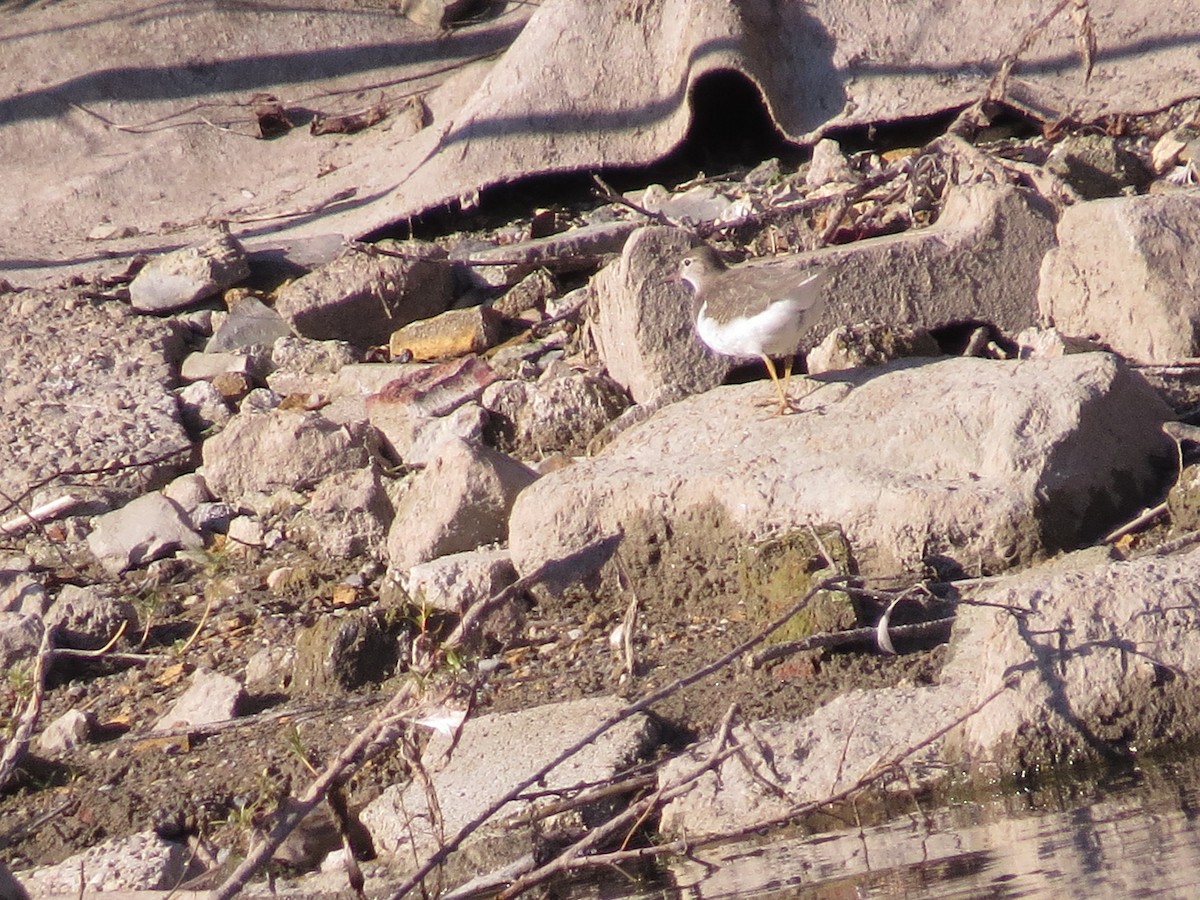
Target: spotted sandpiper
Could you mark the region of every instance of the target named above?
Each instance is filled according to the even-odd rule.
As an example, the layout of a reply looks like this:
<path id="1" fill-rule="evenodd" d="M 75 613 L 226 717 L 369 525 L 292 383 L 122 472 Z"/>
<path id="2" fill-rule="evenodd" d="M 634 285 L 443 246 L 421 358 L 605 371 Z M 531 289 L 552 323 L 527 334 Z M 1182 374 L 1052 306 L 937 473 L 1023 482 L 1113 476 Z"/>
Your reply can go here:
<path id="1" fill-rule="evenodd" d="M 824 305 L 822 289 L 829 271 L 823 269 L 795 272 L 774 267 L 752 266 L 727 267 L 711 247 L 701 246 L 691 251 L 680 263 L 679 279 L 690 285 L 694 293 L 694 310 L 697 334 L 705 344 L 719 354 L 741 358 L 761 357 L 779 395 L 780 414 L 791 410 L 786 393 L 794 358 L 802 335 L 819 315 Z M 783 378 L 779 377 L 772 357 L 785 357 Z"/>

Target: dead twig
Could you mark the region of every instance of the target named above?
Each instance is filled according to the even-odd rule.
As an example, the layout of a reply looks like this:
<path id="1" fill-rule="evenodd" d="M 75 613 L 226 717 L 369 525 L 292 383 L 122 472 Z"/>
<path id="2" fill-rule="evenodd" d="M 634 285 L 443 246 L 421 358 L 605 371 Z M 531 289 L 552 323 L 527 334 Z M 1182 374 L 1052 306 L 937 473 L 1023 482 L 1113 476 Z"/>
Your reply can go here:
<path id="1" fill-rule="evenodd" d="M 274 213 L 266 214 L 229 217 L 226 221 L 238 224 L 247 224 L 291 218 L 314 215 L 325 210 L 332 205 L 351 199 L 357 195 L 357 188 L 351 187 L 336 192 L 325 199 L 306 206 L 294 208 Z"/>
<path id="2" fill-rule="evenodd" d="M 685 227 L 670 218 L 660 211 L 654 212 L 630 200 L 615 190 L 609 185 L 597 174 L 592 174 L 592 179 L 598 188 L 596 193 L 599 198 L 611 203 L 623 206 L 661 225 L 680 228 Z"/>
<path id="3" fill-rule="evenodd" d="M 216 102 L 212 101 L 196 103 L 149 121 L 133 124 L 116 122 L 96 111 L 78 103 L 69 101 L 69 105 L 114 130 L 132 134 L 147 134 L 179 127 L 205 125 L 230 130 L 214 124 L 199 112 L 206 109 L 226 109 L 239 110 L 252 108 L 257 103 L 253 99 L 246 101 Z M 346 95 L 356 95 L 402 84 L 420 81 L 461 69 L 474 63 L 499 57 L 503 50 L 463 58 L 452 63 L 429 69 L 416 74 L 315 93 L 288 101 L 288 105 L 305 105 L 321 99 Z M 427 92 L 428 88 L 392 95 L 396 99 L 404 99 L 410 96 Z M 191 113 L 196 113 L 198 121 L 174 121 Z"/>
<path id="4" fill-rule="evenodd" d="M 37 490 L 59 479 L 74 478 L 95 475 L 105 475 L 158 464 L 193 450 L 192 444 L 180 446 L 145 460 L 137 460 L 125 463 L 116 462 L 94 467 L 76 467 L 59 470 L 32 483 L 13 499 L 3 495 L 9 504 L 9 508 L 23 501 Z"/>
<path id="5" fill-rule="evenodd" d="M 25 529 L 44 522 L 78 505 L 83 501 L 79 498 L 68 494 L 42 504 L 0 524 L 0 532 L 12 535 L 18 534 Z"/>
<path id="6" fill-rule="evenodd" d="M 878 625 L 837 632 L 821 632 L 799 640 L 775 644 L 747 657 L 745 661 L 746 667 L 753 670 L 775 660 L 808 650 L 852 646 L 875 646 L 877 641 Z M 888 635 L 895 637 L 924 637 L 944 634 L 948 635 L 955 619 L 954 615 L 925 622 L 888 627 Z"/>
<path id="7" fill-rule="evenodd" d="M 619 831 L 643 820 L 651 810 L 691 789 L 695 782 L 707 772 L 716 771 L 725 760 L 740 750 L 740 746 L 732 739 L 732 723 L 737 711 L 736 705 L 731 705 L 724 715 L 711 750 L 701 762 L 687 771 L 675 784 L 664 786 L 652 795 L 634 804 L 602 825 L 591 830 L 582 838 L 563 851 L 552 861 L 518 878 L 498 895 L 499 900 L 507 900 L 573 867 L 572 863 L 590 849 Z"/>
<path id="8" fill-rule="evenodd" d="M 78 659 L 85 660 L 103 657 L 110 662 L 137 665 L 144 664 L 154 661 L 167 659 L 166 655 L 158 654 L 129 653 L 92 651 L 70 648 L 57 648 L 52 651 L 52 659 Z"/>
<path id="9" fill-rule="evenodd" d="M 988 100 L 1001 101 L 1007 93 L 1009 79 L 1016 64 L 1051 22 L 1070 5 L 1070 14 L 1076 25 L 1076 43 L 1084 70 L 1084 83 L 1090 80 L 1097 48 L 1095 33 L 1087 0 L 1057 0 L 1048 12 L 1025 32 L 1015 49 L 1004 57 L 997 72 L 989 86 L 986 96 Z"/>
<path id="10" fill-rule="evenodd" d="M 1194 545 L 1200 543 L 1200 530 L 1191 532 L 1147 550 L 1137 555 L 1136 559 L 1145 556 L 1167 556 Z"/>
<path id="11" fill-rule="evenodd" d="M 636 666 L 636 659 L 634 649 L 634 632 L 636 628 L 639 604 L 639 600 L 636 592 L 633 587 L 621 555 L 618 551 L 615 555 L 621 587 L 629 592 L 630 598 L 620 629 L 620 647 L 624 669 L 627 676 L 634 677 Z"/>
<path id="12" fill-rule="evenodd" d="M 17 826 L 0 837 L 0 850 L 20 843 L 36 832 L 45 824 L 55 819 L 69 808 L 77 805 L 79 801 L 77 797 L 68 797 L 32 819 Z"/>
<path id="13" fill-rule="evenodd" d="M 802 817 L 850 799 L 891 772 L 901 768 L 904 762 L 977 714 L 1002 694 L 1016 685 L 1022 673 L 1010 671 L 1002 685 L 950 722 L 876 766 L 850 786 L 818 800 L 797 804 L 784 814 L 725 832 L 630 851 L 623 859 L 641 859 L 671 853 L 688 853 L 699 847 L 744 838 L 770 828 L 784 825 Z M 675 787 L 664 789 L 656 798 L 664 801 L 684 791 L 675 788 L 690 790 L 692 783 L 711 767 L 708 763 L 725 759 L 737 752 L 735 748 L 727 748 L 687 773 Z M 603 854 L 584 856 L 574 855 L 547 875 L 609 865 L 621 859 L 623 855 Z M 515 894 L 516 885 L 532 884 L 532 872 L 515 882 L 509 891 Z"/>
<path id="14" fill-rule="evenodd" d="M 315 715 L 351 708 L 374 705 L 382 701 L 381 697 L 345 698 L 335 704 L 326 702 L 281 708 L 241 717 L 206 723 L 192 724 L 176 728 L 157 730 L 151 733 L 129 733 L 117 739 L 122 742 L 135 742 L 149 738 L 158 739 L 162 738 L 208 736 L 226 731 L 252 727 L 276 720 L 299 720 Z M 116 654 L 117 658 L 133 654 Z M 85 651 L 66 651 L 79 654 Z M 55 655 L 65 652 L 60 650 Z"/>
<path id="15" fill-rule="evenodd" d="M 228 900 L 241 891 L 254 873 L 271 859 L 275 852 L 287 837 L 314 808 L 322 802 L 329 789 L 347 776 L 352 768 L 365 760 L 363 751 L 393 719 L 417 699 L 417 689 L 414 682 L 406 682 L 393 696 L 384 707 L 343 749 L 312 783 L 296 802 L 280 813 L 273 827 L 228 877 L 213 893 L 213 900 Z"/>
<path id="16" fill-rule="evenodd" d="M 209 594 L 201 619 L 186 642 L 180 649 L 179 654 L 182 656 L 191 646 L 197 639 L 208 619 L 212 609 L 213 601 L 212 592 L 205 591 Z"/>
<path id="17" fill-rule="evenodd" d="M 1162 429 L 1173 441 L 1176 451 L 1176 473 L 1167 494 L 1177 486 L 1184 470 L 1183 441 L 1200 443 L 1200 429 L 1182 422 L 1171 421 L 1163 424 Z M 1164 501 L 1158 505 L 1147 508 L 1128 522 L 1111 531 L 1100 540 L 1099 544 L 1111 544 L 1169 512 L 1168 502 Z"/>
<path id="18" fill-rule="evenodd" d="M 30 697 L 13 733 L 0 757 L 0 792 L 6 790 L 17 768 L 22 761 L 27 751 L 31 736 L 39 718 L 45 690 L 45 680 L 50 664 L 53 645 L 53 629 L 44 626 L 38 653 L 34 662 Z"/>
<path id="19" fill-rule="evenodd" d="M 394 250 L 382 247 L 376 244 L 353 240 L 346 242 L 346 246 L 350 249 L 368 256 L 381 256 L 411 261 L 430 262 L 441 262 L 447 264 L 454 264 L 471 267 L 520 266 L 531 265 L 530 260 L 526 259 L 474 260 L 470 259 L 434 259 L 415 253 Z"/>
<path id="20" fill-rule="evenodd" d="M 550 803 L 537 802 L 538 793 L 524 794 L 520 799 L 534 801 L 527 814 L 522 814 L 510 820 L 513 827 L 522 826 L 568 811 L 592 805 L 609 797 L 627 794 L 650 787 L 656 783 L 657 777 L 654 772 L 644 772 L 631 776 L 627 773 L 611 781 L 581 790 L 570 797 L 561 797 L 563 790 L 538 792 L 544 794 L 551 794 L 560 798 Z"/>
<path id="21" fill-rule="evenodd" d="M 583 855 L 586 850 L 631 821 L 643 819 L 654 806 L 663 804 L 691 788 L 695 781 L 709 771 L 716 773 L 724 760 L 741 754 L 742 748 L 733 738 L 730 730 L 733 707 L 727 714 L 710 752 L 704 761 L 686 773 L 673 784 L 663 787 L 651 797 L 643 799 L 622 814 L 568 848 L 550 863 L 521 875 L 499 896 L 512 897 L 563 872 L 608 865 L 671 853 L 689 852 L 696 847 L 746 836 L 764 829 L 793 821 L 800 817 L 851 798 L 892 771 L 902 770 L 902 763 L 978 713 L 1003 693 L 1018 684 L 1021 673 L 1015 670 L 1007 673 L 1003 683 L 983 699 L 950 722 L 876 766 L 848 787 L 819 800 L 795 805 L 787 813 L 728 832 L 707 836 L 699 840 L 678 840 L 668 844 L 606 854 Z"/>
<path id="22" fill-rule="evenodd" d="M 908 160 L 897 160 L 882 170 L 838 192 L 804 199 L 793 203 L 779 203 L 762 210 L 753 211 L 735 219 L 718 223 L 702 223 L 693 230 L 704 240 L 719 232 L 730 231 L 750 225 L 766 225 L 775 220 L 797 216 L 831 205 L 835 207 L 835 212 L 830 214 L 825 232 L 829 236 L 822 236 L 821 243 L 825 244 L 833 236 L 845 213 L 851 206 L 871 191 L 890 182 L 903 174 L 908 164 Z"/>
<path id="23" fill-rule="evenodd" d="M 889 772 L 900 769 L 903 762 L 936 742 L 948 733 L 979 713 L 1001 695 L 1016 686 L 1022 674 L 1019 670 L 1007 673 L 1002 684 L 969 709 L 962 713 L 953 720 L 928 735 L 920 741 L 905 748 L 892 757 L 878 764 L 849 787 L 819 800 L 799 804 L 787 813 L 764 822 L 742 828 L 731 834 L 721 835 L 721 840 L 745 836 L 756 831 L 793 821 L 799 817 L 846 800 L 880 779 Z"/>
<path id="24" fill-rule="evenodd" d="M 1155 506 L 1148 508 L 1128 522 L 1120 526 L 1104 536 L 1098 543 L 1102 544 L 1111 544 L 1128 534 L 1138 530 L 1154 521 L 1169 512 L 1169 505 L 1165 501 Z"/>

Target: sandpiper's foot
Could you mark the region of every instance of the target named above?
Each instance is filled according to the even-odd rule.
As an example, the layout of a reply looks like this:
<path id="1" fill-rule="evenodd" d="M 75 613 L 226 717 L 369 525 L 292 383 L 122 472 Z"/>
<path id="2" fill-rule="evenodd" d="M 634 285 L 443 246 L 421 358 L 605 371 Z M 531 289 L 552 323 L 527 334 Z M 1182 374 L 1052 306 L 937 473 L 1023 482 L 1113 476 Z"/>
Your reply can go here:
<path id="1" fill-rule="evenodd" d="M 793 357 L 788 357 L 785 364 L 783 377 L 780 378 L 773 362 L 769 356 L 763 354 L 762 358 L 776 390 L 778 402 L 776 414 L 781 415 L 789 414 L 795 411 L 788 397 L 788 389 L 793 361 Z"/>

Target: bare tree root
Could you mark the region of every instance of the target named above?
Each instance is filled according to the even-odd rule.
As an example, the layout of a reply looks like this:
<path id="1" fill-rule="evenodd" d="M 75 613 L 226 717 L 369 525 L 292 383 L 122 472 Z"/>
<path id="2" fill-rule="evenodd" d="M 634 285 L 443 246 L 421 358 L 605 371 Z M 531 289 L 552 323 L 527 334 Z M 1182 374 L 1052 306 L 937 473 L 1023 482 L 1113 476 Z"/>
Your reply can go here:
<path id="1" fill-rule="evenodd" d="M 741 749 L 732 737 L 732 723 L 737 710 L 736 706 L 731 706 L 724 716 L 711 750 L 704 760 L 692 768 L 674 784 L 661 788 L 650 796 L 634 804 L 602 825 L 591 830 L 581 839 L 560 853 L 553 861 L 520 877 L 499 894 L 500 900 L 507 900 L 532 887 L 570 869 L 574 860 L 614 834 L 644 820 L 653 809 L 690 790 L 694 782 L 705 773 L 717 771 L 722 763 Z"/>
<path id="2" fill-rule="evenodd" d="M 39 649 L 34 661 L 30 697 L 13 733 L 0 756 L 0 791 L 5 790 L 26 755 L 32 734 L 39 719 L 44 695 L 46 678 L 55 660 L 62 659 L 98 659 L 103 658 L 120 662 L 143 663 L 159 657 L 150 655 L 113 653 L 112 649 L 123 635 L 129 622 L 123 622 L 114 635 L 103 647 L 96 650 L 82 650 L 66 648 L 55 648 L 54 643 L 54 629 L 44 625 Z"/>
<path id="3" fill-rule="evenodd" d="M 983 96 L 963 109 L 948 129 L 948 135 L 959 136 L 972 134 L 990 121 L 989 111 L 995 104 L 1005 102 L 1013 70 L 1022 57 L 1051 22 L 1070 6 L 1070 15 L 1076 25 L 1076 44 L 1084 69 L 1084 82 L 1090 81 L 1097 49 L 1097 42 L 1088 0 L 1055 0 L 1050 9 L 1025 32 L 1015 48 L 1002 58 L 996 72 Z"/>
<path id="4" fill-rule="evenodd" d="M 1088 81 L 1092 72 L 1097 46 L 1096 38 L 1087 0 L 1056 0 L 1048 12 L 1025 33 L 1015 49 L 1004 58 L 988 89 L 987 100 L 1001 100 L 1006 95 L 1011 74 L 1016 64 L 1053 20 L 1067 7 L 1071 7 L 1070 14 L 1077 26 L 1076 43 L 1084 69 L 1084 82 Z"/>
<path id="5" fill-rule="evenodd" d="M 74 467 L 56 471 L 30 484 L 14 498 L 6 494 L 2 495 L 9 505 L 4 510 L 15 507 L 29 516 L 30 511 L 23 508 L 22 504 L 32 493 L 59 479 L 69 479 L 97 475 L 106 475 L 158 464 L 192 451 L 193 445 L 185 444 L 144 460 L 136 460 L 129 462 L 117 462 L 91 467 Z"/>
<path id="6" fill-rule="evenodd" d="M 53 630 L 44 626 L 38 654 L 34 663 L 31 694 L 12 736 L 0 757 L 0 791 L 5 790 L 27 751 L 30 739 L 39 717 L 44 696 L 45 682 L 53 650 Z"/>
<path id="7" fill-rule="evenodd" d="M 748 836 L 764 829 L 784 825 L 804 816 L 849 799 L 892 773 L 900 771 L 905 761 L 934 743 L 979 713 L 1005 692 L 1016 687 L 1023 673 L 1019 671 L 1010 671 L 1001 685 L 973 706 L 945 725 L 931 733 L 920 741 L 905 748 L 892 757 L 880 763 L 849 787 L 818 800 L 798 804 L 784 814 L 733 830 L 694 841 L 692 846 L 700 846 Z"/>
<path id="8" fill-rule="evenodd" d="M 476 889 L 494 890 L 507 885 L 501 896 L 511 897 L 558 874 L 601 865 L 614 865 L 665 853 L 683 852 L 695 843 L 678 841 L 655 847 L 626 849 L 627 839 L 669 801 L 689 791 L 708 772 L 716 773 L 727 759 L 736 758 L 749 765 L 744 746 L 731 733 L 736 708 L 729 709 L 708 756 L 672 782 L 635 801 L 603 825 L 593 829 L 545 865 L 537 867 L 530 856 L 472 883 Z M 418 862 L 417 867 L 390 896 L 401 899 L 420 885 L 424 891 L 427 879 L 470 836 L 515 800 L 530 799 L 529 789 L 612 728 L 670 696 L 743 659 L 808 604 L 821 591 L 844 588 L 854 578 L 842 574 L 824 579 L 761 631 L 713 661 L 615 712 L 556 758 L 514 786 Z M 216 900 L 226 900 L 241 890 L 256 871 L 268 861 L 285 838 L 334 786 L 342 783 L 356 769 L 411 731 L 415 721 L 428 711 L 429 702 L 415 680 L 404 684 L 379 712 L 311 783 L 301 798 L 280 814 L 270 831 L 212 896 Z M 757 824 L 749 831 L 782 823 L 851 796 L 901 767 L 901 763 L 983 708 L 1014 681 L 1009 682 L 959 719 L 883 763 L 848 788 L 818 802 L 798 804 L 781 817 Z M 468 610 L 435 653 L 441 657 L 471 638 L 489 612 L 538 582 L 555 580 L 564 561 L 556 559 Z M 593 801 L 603 794 L 640 790 L 650 786 L 654 775 L 644 773 L 613 785 L 593 786 L 528 815 L 535 819 Z M 574 577 L 580 576 L 578 560 L 610 545 L 616 536 L 608 536 L 567 557 L 575 562 Z M 621 849 L 608 852 L 593 852 L 613 844 Z M 719 836 L 736 837 L 744 831 Z M 757 777 L 771 781 L 759 771 Z M 456 890 L 453 896 L 468 896 Z"/>
<path id="9" fill-rule="evenodd" d="M 287 837 L 314 808 L 322 802 L 327 792 L 369 758 L 364 751 L 386 731 L 392 728 L 408 707 L 414 706 L 419 701 L 418 690 L 414 682 L 406 682 L 393 696 L 379 713 L 371 720 L 309 786 L 303 796 L 279 814 L 279 818 L 263 840 L 255 846 L 233 873 L 213 892 L 213 900 L 227 900 L 242 890 L 255 872 L 270 860 L 275 852 Z"/>
<path id="10" fill-rule="evenodd" d="M 769 662 L 807 650 L 864 645 L 878 646 L 878 625 L 836 632 L 821 632 L 799 640 L 775 644 L 747 657 L 745 663 L 748 668 L 757 669 Z M 925 637 L 948 635 L 954 620 L 953 615 L 929 621 L 897 626 L 887 627 L 887 634 L 899 637 Z"/>

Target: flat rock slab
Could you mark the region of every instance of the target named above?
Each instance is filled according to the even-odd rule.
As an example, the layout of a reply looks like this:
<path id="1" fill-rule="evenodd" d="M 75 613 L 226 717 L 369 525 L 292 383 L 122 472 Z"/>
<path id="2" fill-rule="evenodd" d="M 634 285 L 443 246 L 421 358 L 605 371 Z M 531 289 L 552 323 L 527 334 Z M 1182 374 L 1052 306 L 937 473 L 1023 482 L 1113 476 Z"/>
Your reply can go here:
<path id="1" fill-rule="evenodd" d="M 1045 10 L 1031 0 L 1001 7 L 975 0 L 899 4 L 881 12 L 874 4 L 823 0 L 802 4 L 749 0 L 737 3 L 652 0 L 630 10 L 624 0 L 560 0 L 544 3 L 446 128 L 432 153 L 373 212 L 393 221 L 464 194 L 463 181 L 478 189 L 534 172 L 586 170 L 594 166 L 644 164 L 679 147 L 699 111 L 704 77 L 737 72 L 760 91 L 767 113 L 785 137 L 808 142 L 830 129 L 929 114 L 971 103 L 984 95 L 1004 56 L 1014 50 Z M 1070 110 L 1078 120 L 1135 108 L 1149 112 L 1193 94 L 1200 64 L 1177 39 L 1191 30 L 1194 11 L 1182 0 L 1142 9 L 1111 0 L 1089 2 L 1100 53 L 1090 80 L 1085 81 L 1075 44 L 1077 28 L 1066 14 L 1049 25 L 1015 68 L 1006 99 L 1051 122 Z"/>
<path id="2" fill-rule="evenodd" d="M 1038 321 L 1038 271 L 1045 253 L 1055 245 L 1054 224 L 1043 202 L 1033 193 L 1008 186 L 982 183 L 949 191 L 941 216 L 933 226 L 829 248 L 803 256 L 805 263 L 827 266 L 834 275 L 825 290 L 827 307 L 813 329 L 819 337 L 838 325 L 874 320 L 931 327 L 962 320 L 983 319 L 1013 332 Z"/>
<path id="3" fill-rule="evenodd" d="M 65 300 L 62 294 L 28 291 L 2 297 L 6 311 L 4 328 L 0 329 L 0 357 L 3 374 L 0 407 L 6 437 L 0 443 L 0 483 L 9 497 L 19 497 L 32 483 L 68 469 L 86 469 L 152 460 L 172 450 L 191 448 L 168 385 L 175 379 L 172 370 L 182 353 L 169 327 L 157 320 L 134 316 L 122 305 Z M 185 458 L 181 456 L 153 464 L 71 479 L 73 486 L 90 483 L 114 489 L 130 497 L 172 472 Z"/>
<path id="4" fill-rule="evenodd" d="M 948 572 L 999 570 L 1091 540 L 1146 502 L 1160 484 L 1155 463 L 1168 458 L 1169 442 L 1158 428 L 1169 412 L 1146 382 L 1106 353 L 1044 361 L 996 362 L 965 358 L 894 363 L 880 368 L 833 373 L 793 384 L 793 397 L 810 390 L 794 416 L 775 416 L 761 405 L 771 399 L 769 383 L 723 387 L 676 403 L 621 435 L 601 455 L 545 476 L 519 495 L 510 519 L 510 547 L 518 572 L 528 572 L 549 559 L 560 559 L 601 535 L 623 530 L 622 556 L 648 562 L 632 575 L 637 590 L 659 593 L 673 571 L 672 542 L 692 534 L 709 568 L 754 539 L 812 524 L 836 524 L 843 530 L 863 572 L 883 574 L 933 567 Z M 679 601 L 696 586 L 676 579 Z"/>
<path id="5" fill-rule="evenodd" d="M 442 814 L 445 836 L 451 836 L 521 782 L 546 765 L 623 707 L 623 701 L 613 697 L 587 699 L 547 705 L 515 713 L 488 715 L 466 721 L 456 746 L 451 750 L 449 738 L 435 734 L 422 756 L 422 763 L 429 772 Z M 641 758 L 655 739 L 655 727 L 644 714 L 638 714 L 614 726 L 539 782 L 538 790 L 567 789 L 578 785 L 605 782 Z M 359 819 L 370 831 L 377 850 L 421 854 L 437 846 L 437 836 L 431 825 L 424 788 L 415 782 L 391 787 L 364 809 Z M 496 822 L 510 820 L 529 807 L 527 803 L 513 803 L 500 809 Z"/>
<path id="6" fill-rule="evenodd" d="M 650 163 L 680 146 L 691 124 L 697 84 L 712 73 L 739 72 L 761 91 L 768 113 L 786 137 L 809 142 L 827 130 L 937 113 L 982 97 L 1001 62 L 1045 10 L 1034 0 L 1001 6 L 977 0 L 879 5 L 826 0 L 805 4 L 668 0 L 640 3 L 633 14 L 624 0 L 554 0 L 539 5 L 507 4 L 501 16 L 436 37 L 385 6 L 331 0 L 316 16 L 297 16 L 287 0 L 264 0 L 249 7 L 195 2 L 166 14 L 155 0 L 86 0 L 71 4 L 23 4 L 0 20 L 9 63 L 0 76 L 0 157 L 10 162 L 10 189 L 0 199 L 0 223 L 7 227 L 2 270 L 21 283 L 46 283 L 104 262 L 107 253 L 158 252 L 199 240 L 208 220 L 227 220 L 249 251 L 335 233 L 360 237 L 447 202 L 474 199 L 486 186 L 544 172 L 569 172 Z M 1191 34 L 1195 11 L 1189 0 L 1168 0 L 1152 7 L 1091 0 L 1098 48 L 1092 79 L 1085 81 L 1076 48 L 1077 28 L 1065 13 L 1044 30 L 1013 72 L 1008 99 L 1048 121 L 1158 110 L 1195 93 L 1200 64 L 1182 35 Z M 301 106 L 329 115 L 361 111 L 363 88 L 379 84 L 390 115 L 380 124 L 347 138 L 315 137 L 299 127 L 274 140 L 257 140 L 249 96 L 271 91 L 286 108 Z M 406 97 L 422 91 L 429 115 L 406 116 Z M 141 29 L 136 45 L 127 40 L 131 22 Z M 88 241 L 99 225 L 112 240 Z"/>
<path id="7" fill-rule="evenodd" d="M 973 604 L 960 606 L 941 682 L 960 685 L 963 702 L 968 708 L 999 688 L 1012 673 L 1020 675 L 1019 688 L 1003 692 L 983 713 L 970 719 L 947 740 L 947 755 L 1008 771 L 1086 760 L 1125 758 L 1199 736 L 1200 713 L 1192 685 L 1200 668 L 1200 549 L 1167 557 L 1149 557 L 1123 562 L 1072 554 L 1053 566 L 1042 567 L 968 595 Z"/>
<path id="8" fill-rule="evenodd" d="M 13 283 L 54 283 L 75 272 L 103 266 L 110 252 L 156 254 L 203 240 L 209 221 L 227 220 L 248 249 L 303 245 L 303 239 L 361 231 L 328 218 L 357 209 L 395 186 L 395 160 L 423 153 L 408 141 L 429 142 L 438 131 L 404 115 L 409 96 L 419 92 L 435 122 L 445 117 L 446 96 L 473 89 L 483 59 L 509 45 L 532 10 L 514 4 L 498 18 L 434 36 L 387 5 L 365 5 L 359 0 L 328 0 L 315 15 L 298 15 L 290 0 L 264 0 L 239 7 L 204 1 L 167 11 L 155 0 L 80 3 L 6 9 L 0 20 L 0 36 L 17 66 L 0 73 L 0 150 L 10 188 L 0 200 L 0 220 L 6 231 L 0 268 Z M 381 123 L 352 136 L 315 136 L 301 126 L 274 140 L 260 140 L 250 98 L 259 91 L 274 94 L 302 125 L 312 112 L 338 116 L 382 101 L 389 113 Z M 305 235 L 292 234 L 296 212 L 307 208 Z M 365 100 L 360 92 L 370 84 L 383 86 Z M 99 225 L 110 239 L 89 240 Z M 445 95 L 425 93 L 449 81 Z M 138 28 L 140 40 L 129 42 L 129 28 Z"/>
<path id="9" fill-rule="evenodd" d="M 820 801 L 851 787 L 870 772 L 930 737 L 942 724 L 955 718 L 963 706 L 958 688 L 921 688 L 909 686 L 851 693 L 838 697 L 802 721 L 761 721 L 733 729 L 732 738 L 744 746 L 744 752 L 699 778 L 691 790 L 665 806 L 660 823 L 663 833 L 675 837 L 720 834 L 786 817 L 801 804 Z M 901 784 L 914 789 L 942 775 L 940 745 L 932 743 L 907 759 Z M 700 743 L 659 770 L 660 791 L 683 783 L 713 752 L 712 742 Z"/>
<path id="10" fill-rule="evenodd" d="M 853 786 L 864 775 L 903 755 L 897 784 L 908 790 L 960 770 L 991 780 L 1015 772 L 1046 771 L 1072 763 L 1124 761 L 1200 737 L 1200 709 L 1191 685 L 1200 666 L 1200 550 L 1123 561 L 1096 547 L 963 592 L 946 663 L 936 686 L 890 688 L 842 695 L 800 722 L 759 721 L 733 731 L 759 772 L 753 776 L 736 756 L 698 780 L 694 789 L 665 807 L 660 827 L 670 836 L 722 833 L 783 818 L 803 803 L 821 801 Z M 661 770 L 660 789 L 678 783 L 713 751 L 709 741 L 693 747 Z M 763 784 L 764 772 L 775 788 Z"/>

